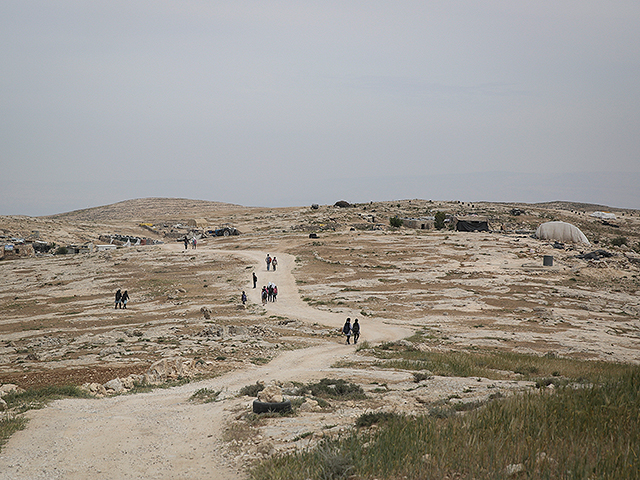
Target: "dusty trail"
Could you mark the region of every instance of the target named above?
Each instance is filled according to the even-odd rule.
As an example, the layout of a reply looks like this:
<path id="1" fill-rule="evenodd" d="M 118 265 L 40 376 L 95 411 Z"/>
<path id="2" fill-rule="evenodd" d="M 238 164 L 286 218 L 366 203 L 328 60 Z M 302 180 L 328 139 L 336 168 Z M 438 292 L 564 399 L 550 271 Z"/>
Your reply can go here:
<path id="1" fill-rule="evenodd" d="M 145 478 L 153 479 L 228 480 L 244 478 L 243 474 L 234 470 L 222 456 L 220 447 L 223 428 L 233 409 L 245 401 L 232 396 L 242 387 L 258 380 L 306 381 L 323 377 L 335 361 L 353 354 L 355 347 L 336 342 L 324 342 L 319 346 L 284 353 L 266 365 L 249 367 L 209 380 L 169 389 L 159 389 L 149 393 L 88 400 L 68 399 L 55 402 L 47 408 L 29 412 L 30 421 L 26 429 L 14 435 L 0 454 L 0 479 L 122 479 Z M 279 263 L 276 271 L 267 272 L 263 253 L 252 251 L 224 251 L 211 249 L 210 253 L 220 253 L 248 257 L 257 264 L 258 287 L 254 290 L 248 281 L 246 291 L 251 301 L 259 302 L 260 287 L 272 280 L 279 288 L 278 301 L 267 305 L 270 313 L 338 328 L 344 323 L 344 316 L 314 309 L 300 299 L 292 272 L 294 257 L 276 252 Z M 366 319 L 361 339 L 375 342 L 402 338 L 410 334 L 409 330 L 379 321 Z M 194 404 L 188 401 L 193 392 L 203 387 L 223 391 L 224 401 L 205 404 Z M 167 245 L 166 248 L 179 249 L 178 245 Z"/>

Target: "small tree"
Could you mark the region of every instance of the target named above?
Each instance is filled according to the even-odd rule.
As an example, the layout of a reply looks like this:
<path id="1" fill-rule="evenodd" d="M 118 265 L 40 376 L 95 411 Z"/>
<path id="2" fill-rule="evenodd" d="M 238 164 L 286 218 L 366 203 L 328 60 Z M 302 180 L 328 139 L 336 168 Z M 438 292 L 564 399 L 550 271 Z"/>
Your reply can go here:
<path id="1" fill-rule="evenodd" d="M 434 225 L 436 229 L 440 230 L 445 228 L 446 213 L 442 212 L 439 211 L 435 213 L 435 218 Z"/>
<path id="2" fill-rule="evenodd" d="M 396 216 L 390 218 L 390 225 L 395 228 L 398 228 L 402 226 L 403 224 L 403 223 L 402 219 Z"/>

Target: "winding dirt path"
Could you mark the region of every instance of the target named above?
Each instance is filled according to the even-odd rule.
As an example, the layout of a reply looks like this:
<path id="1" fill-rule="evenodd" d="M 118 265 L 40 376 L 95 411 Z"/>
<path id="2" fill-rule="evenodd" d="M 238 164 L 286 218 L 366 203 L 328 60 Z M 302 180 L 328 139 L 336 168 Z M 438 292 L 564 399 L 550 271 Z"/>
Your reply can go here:
<path id="1" fill-rule="evenodd" d="M 222 433 L 227 419 L 243 400 L 233 397 L 239 389 L 258 380 L 305 381 L 322 378 L 336 360 L 353 356 L 354 346 L 325 340 L 320 346 L 285 352 L 266 365 L 249 367 L 212 379 L 169 389 L 158 389 L 149 393 L 98 399 L 67 399 L 55 402 L 45 409 L 28 412 L 30 421 L 26 429 L 15 434 L 0 453 L 0 479 L 66 479 L 124 479 L 145 478 L 150 479 L 231 480 L 244 478 L 243 474 L 231 467 L 221 454 Z M 338 329 L 344 321 L 345 316 L 310 308 L 299 296 L 293 274 L 294 256 L 276 252 L 279 263 L 276 271 L 266 272 L 263 252 L 252 251 L 226 251 L 210 249 L 211 253 L 222 253 L 250 258 L 257 265 L 258 289 L 248 282 L 246 291 L 251 301 L 259 302 L 260 287 L 272 280 L 279 288 L 278 302 L 267 304 L 268 312 L 307 322 L 323 324 Z M 411 334 L 408 329 L 373 319 L 367 319 L 360 339 L 375 342 L 402 338 Z M 200 388 L 223 390 L 226 400 L 205 404 L 195 404 L 188 401 L 189 397 Z M 166 248 L 179 249 L 178 245 L 167 245 Z"/>

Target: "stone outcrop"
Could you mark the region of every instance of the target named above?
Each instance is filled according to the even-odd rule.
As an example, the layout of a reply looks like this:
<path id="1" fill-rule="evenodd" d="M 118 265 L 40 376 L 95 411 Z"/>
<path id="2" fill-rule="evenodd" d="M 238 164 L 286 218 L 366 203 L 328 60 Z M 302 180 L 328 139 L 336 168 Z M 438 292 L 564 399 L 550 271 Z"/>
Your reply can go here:
<path id="1" fill-rule="evenodd" d="M 140 375 L 132 374 L 124 378 L 115 378 L 103 384 L 93 383 L 84 384 L 81 388 L 93 395 L 100 396 L 115 395 L 125 393 L 133 388 L 137 385 L 158 385 L 167 381 L 175 380 L 183 378 L 190 378 L 202 372 L 206 364 L 190 359 L 186 359 L 178 357 L 161 359 L 154 363 L 144 375 Z"/>
<path id="2" fill-rule="evenodd" d="M 198 366 L 195 360 L 176 357 L 159 360 L 154 363 L 144 375 L 144 383 L 152 385 L 162 383 L 168 380 L 174 380 L 182 378 L 188 378 L 194 376 L 198 371 Z"/>

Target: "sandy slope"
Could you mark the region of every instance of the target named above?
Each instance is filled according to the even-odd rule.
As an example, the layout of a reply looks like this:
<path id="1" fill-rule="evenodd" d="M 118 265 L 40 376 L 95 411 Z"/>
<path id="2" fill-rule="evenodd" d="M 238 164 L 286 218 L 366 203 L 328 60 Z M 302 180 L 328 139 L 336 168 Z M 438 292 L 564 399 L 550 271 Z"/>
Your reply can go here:
<path id="1" fill-rule="evenodd" d="M 225 423 L 241 403 L 251 407 L 246 398 L 238 399 L 234 395 L 242 387 L 260 380 L 306 381 L 327 376 L 327 369 L 338 359 L 348 357 L 354 352 L 354 347 L 335 342 L 319 341 L 319 346 L 285 352 L 267 365 L 251 367 L 210 380 L 169 389 L 159 389 L 151 393 L 119 396 L 100 400 L 85 400 L 69 399 L 56 402 L 46 409 L 29 412 L 30 421 L 26 430 L 16 433 L 5 447 L 0 458 L 0 479 L 107 479 L 122 478 L 179 479 L 226 479 L 243 478 L 243 474 L 234 470 L 221 454 L 221 437 Z M 278 285 L 280 293 L 277 303 L 267 304 L 269 312 L 308 322 L 316 322 L 338 328 L 344 323 L 344 316 L 313 309 L 299 298 L 292 271 L 294 258 L 287 254 L 275 253 L 279 261 L 278 271 L 265 272 L 262 252 L 236 251 L 226 253 L 248 257 L 256 262 L 260 285 L 270 280 Z M 409 330 L 377 321 L 371 321 L 363 327 L 362 339 L 372 341 L 399 339 L 409 334 Z M 224 391 L 225 401 L 195 405 L 187 400 L 195 391 L 205 387 Z M 259 290 L 247 284 L 247 292 L 253 301 L 259 302 Z M 165 245 L 170 249 L 180 249 L 180 245 Z"/>

